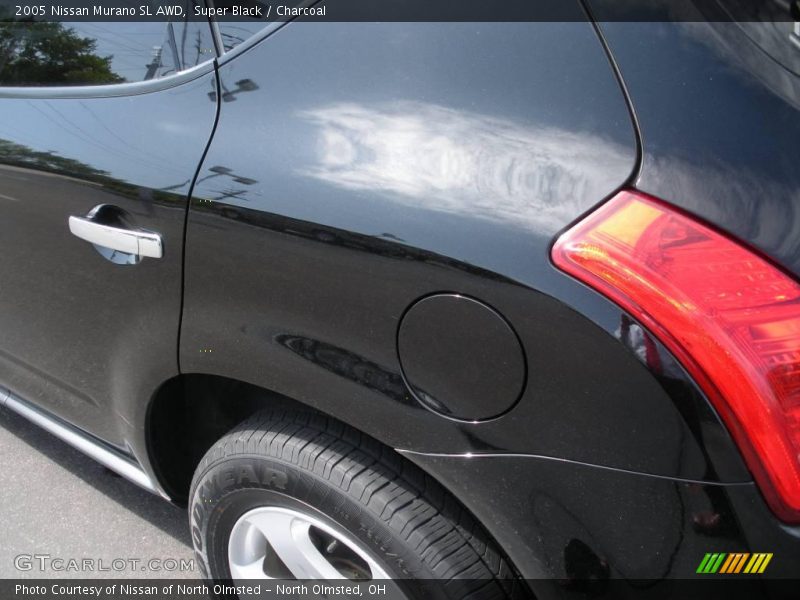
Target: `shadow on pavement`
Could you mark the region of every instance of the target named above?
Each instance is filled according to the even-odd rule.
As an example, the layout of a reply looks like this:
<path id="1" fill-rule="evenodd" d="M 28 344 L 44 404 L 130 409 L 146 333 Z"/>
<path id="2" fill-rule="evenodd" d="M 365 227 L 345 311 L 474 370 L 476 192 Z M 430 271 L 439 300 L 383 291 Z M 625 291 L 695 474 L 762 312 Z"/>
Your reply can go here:
<path id="1" fill-rule="evenodd" d="M 6 408 L 0 408 L 0 426 L 18 438 L 32 449 L 43 455 L 132 513 L 147 521 L 177 541 L 191 548 L 191 541 L 186 513 L 184 509 L 174 506 L 161 498 L 143 490 L 102 466 L 46 431 L 33 424 Z"/>

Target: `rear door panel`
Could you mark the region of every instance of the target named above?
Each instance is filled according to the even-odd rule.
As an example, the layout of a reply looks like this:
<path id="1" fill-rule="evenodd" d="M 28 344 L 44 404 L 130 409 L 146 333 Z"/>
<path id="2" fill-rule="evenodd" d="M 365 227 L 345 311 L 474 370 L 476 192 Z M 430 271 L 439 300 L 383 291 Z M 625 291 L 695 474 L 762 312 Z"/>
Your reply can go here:
<path id="1" fill-rule="evenodd" d="M 114 444 L 124 447 L 137 420 L 141 426 L 147 403 L 157 385 L 177 373 L 177 345 L 181 295 L 182 242 L 187 193 L 212 129 L 216 109 L 213 71 L 170 89 L 119 97 L 35 98 L 0 98 L 0 283 L 0 385 Z M 116 265 L 102 257 L 90 244 L 69 234 L 68 217 L 84 216 L 98 204 L 112 204 L 127 212 L 133 225 L 162 234 L 165 256 L 132 265 Z"/>

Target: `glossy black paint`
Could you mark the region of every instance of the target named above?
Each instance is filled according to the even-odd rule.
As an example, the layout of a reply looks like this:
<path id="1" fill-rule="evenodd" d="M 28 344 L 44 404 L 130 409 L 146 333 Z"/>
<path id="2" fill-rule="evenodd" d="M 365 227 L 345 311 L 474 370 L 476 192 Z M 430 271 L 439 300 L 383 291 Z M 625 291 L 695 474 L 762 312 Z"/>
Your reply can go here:
<path id="1" fill-rule="evenodd" d="M 503 317 L 490 307 L 474 299 L 455 294 L 435 294 L 416 302 L 403 316 L 398 328 L 397 351 L 405 384 L 419 404 L 445 417 L 468 421 L 486 420 L 500 416 L 516 404 L 525 386 L 526 380 L 525 354 L 517 334 Z"/>
<path id="2" fill-rule="evenodd" d="M 537 535 L 530 513 L 508 511 L 497 503 L 536 483 L 538 474 L 527 464 L 549 464 L 567 480 L 553 494 L 583 497 L 574 519 L 588 522 L 582 544 L 610 546 L 645 514 L 631 511 L 627 525 L 610 534 L 605 507 L 587 500 L 602 492 L 611 506 L 645 502 L 653 509 L 677 489 L 704 489 L 717 481 L 743 485 L 761 502 L 738 453 L 713 410 L 671 356 L 628 315 L 551 267 L 548 248 L 557 233 L 626 182 L 637 167 L 634 128 L 623 96 L 594 30 L 587 24 L 439 25 L 305 24 L 295 22 L 220 68 L 221 85 L 231 88 L 244 79 L 259 88 L 221 106 L 220 120 L 192 198 L 186 244 L 185 303 L 180 362 L 184 372 L 211 373 L 263 386 L 336 416 L 395 448 L 414 452 L 418 463 L 442 479 L 477 512 L 527 576 L 559 575 L 557 568 L 537 569 L 545 547 L 527 547 L 521 538 Z M 527 383 L 519 403 L 504 416 L 478 424 L 446 420 L 419 406 L 403 382 L 395 345 L 401 315 L 419 299 L 440 292 L 459 293 L 485 302 L 505 317 L 520 337 L 526 355 Z M 688 576 L 693 549 L 678 567 L 662 570 L 627 551 L 627 542 L 609 559 L 614 576 Z M 485 485 L 466 458 L 449 458 L 444 469 L 427 453 L 507 455 L 479 463 L 492 465 Z M 647 529 L 662 543 L 690 535 L 690 520 L 660 520 Z M 567 50 L 555 41 L 567 37 L 573 42 Z"/>
<path id="3" fill-rule="evenodd" d="M 256 384 L 340 416 L 393 447 L 432 452 L 507 451 L 551 456 L 662 475 L 740 481 L 749 479 L 725 435 L 719 436 L 720 465 L 711 465 L 691 427 L 716 420 L 701 399 L 689 425 L 665 390 L 635 355 L 612 337 L 630 329 L 613 306 L 553 269 L 547 253 L 556 232 L 622 184 L 636 165 L 633 129 L 622 95 L 593 29 L 588 24 L 436 25 L 307 24 L 291 24 L 221 69 L 222 83 L 248 79 L 260 87 L 222 106 L 218 127 L 196 185 L 187 233 L 185 303 L 180 362 L 183 371 L 218 374 Z M 509 321 L 523 342 L 529 379 L 518 406 L 503 418 L 478 425 L 451 423 L 423 410 L 399 384 L 400 368 L 395 345 L 400 317 L 417 299 L 442 291 L 457 292 L 489 304 Z M 551 77 L 554 49 L 581 68 L 574 77 Z M 539 56 L 541 71 L 507 57 Z M 568 58 L 557 42 L 567 34 L 573 42 Z M 568 144 L 583 163 L 559 158 Z M 307 339 L 300 353 L 285 340 Z M 354 377 L 358 365 L 368 365 L 369 376 Z M 384 163 L 389 159 L 408 168 L 393 171 Z M 475 157 L 458 153 L 476 143 Z M 686 378 L 674 365 L 667 377 Z M 496 217 L 482 198 L 498 204 Z M 403 43 L 412 53 L 391 52 Z M 340 361 L 327 360 L 333 347 Z"/>
<path id="4" fill-rule="evenodd" d="M 643 138 L 643 161 L 635 184 L 638 188 L 684 208 L 756 247 L 795 275 L 800 275 L 800 174 L 797 145 L 800 138 L 800 51 L 790 40 L 790 24 L 673 22 L 643 23 L 603 22 L 600 27 L 622 72 L 639 120 Z M 599 19 L 608 13 L 604 2 L 592 2 Z"/>
<path id="5" fill-rule="evenodd" d="M 216 106 L 207 96 L 215 81 L 212 71 L 174 88 L 128 97 L 3 98 L 0 125 L 0 242 L 2 294 L 0 300 L 0 380 L 9 390 L 142 460 L 146 457 L 144 423 L 147 401 L 164 381 L 178 373 L 177 344 L 181 294 L 182 243 L 187 194 L 213 125 Z M 68 216 L 84 216 L 101 203 L 116 206 L 127 214 L 130 224 L 163 234 L 165 253 L 161 260 L 145 259 L 137 265 L 117 265 L 105 259 L 88 243 L 69 234 Z"/>
<path id="6" fill-rule="evenodd" d="M 799 530 L 780 525 L 768 510 L 719 418 L 680 366 L 630 315 L 553 268 L 548 251 L 559 231 L 630 182 L 706 217 L 797 270 L 796 176 L 790 139 L 797 131 L 796 111 L 785 97 L 735 69 L 721 69 L 725 56 L 693 39 L 689 25 L 603 24 L 639 117 L 641 139 L 595 28 L 577 20 L 571 23 L 447 24 L 291 23 L 221 65 L 218 83 L 210 73 L 176 86 L 105 97 L 3 99 L 3 126 L 11 142 L 0 166 L 2 281 L 0 383 L 100 438 L 133 454 L 154 474 L 146 438 L 148 401 L 158 386 L 180 372 L 219 375 L 274 391 L 339 418 L 400 451 L 443 482 L 478 516 L 527 578 L 557 578 L 536 591 L 545 597 L 571 591 L 617 597 L 639 590 L 630 580 L 690 577 L 705 551 L 775 551 L 770 574 L 796 576 Z M 403 315 L 419 300 L 444 291 L 478 299 L 506 318 L 524 350 L 525 389 L 495 418 L 472 424 L 442 417 L 420 406 L 403 379 L 397 343 Z M 66 219 L 103 202 L 120 206 L 137 226 L 161 232 L 167 242 L 164 260 L 114 266 L 67 232 Z M 187 195 L 199 164 L 187 220 L 180 345 L 181 249 Z M 63 114 L 44 135 L 18 126 L 51 111 Z M 219 109 L 219 120 L 206 157 L 200 161 Z M 601 582 L 587 591 L 574 582 L 585 577 Z M 745 153 L 731 142 L 754 141 Z M 725 210 L 735 188 L 736 210 Z M 475 362 L 466 351 L 457 364 Z"/>
<path id="7" fill-rule="evenodd" d="M 459 497 L 503 543 L 503 547 L 531 584 L 538 598 L 565 597 L 645 598 L 703 597 L 699 586 L 682 588 L 674 580 L 696 579 L 695 571 L 706 552 L 774 552 L 769 568 L 770 578 L 797 579 L 800 551 L 800 531 L 783 528 L 768 511 L 754 483 L 716 484 L 683 481 L 631 473 L 539 457 L 504 456 L 462 458 L 405 454 L 451 488 L 459 491 Z M 765 585 L 764 594 L 753 594 L 749 597 L 787 598 L 792 588 L 786 585 L 769 596 Z"/>
<path id="8" fill-rule="evenodd" d="M 285 27 L 220 70 L 222 85 L 246 79 L 259 87 L 222 106 L 218 127 L 196 185 L 187 231 L 185 302 L 180 364 L 185 372 L 213 373 L 259 385 L 340 416 L 393 447 L 433 452 L 511 451 L 553 456 L 657 474 L 701 478 L 709 471 L 728 480 L 746 480 L 743 469 L 713 470 L 666 392 L 628 350 L 554 297 L 564 285 L 573 303 L 587 293 L 550 267 L 547 250 L 555 233 L 622 184 L 636 165 L 633 130 L 621 92 L 593 29 L 587 24 L 438 25 L 296 24 Z M 527 358 L 528 384 L 517 407 L 503 418 L 477 426 L 447 422 L 420 407 L 392 384 L 388 394 L 287 348 L 284 339 L 305 338 L 318 347 L 336 346 L 340 355 L 377 367 L 370 381 L 397 381 L 400 371 L 395 345 L 400 316 L 419 298 L 442 291 L 457 292 L 488 303 L 509 321 L 521 338 Z M 551 70 L 556 56 L 580 67 L 573 77 L 555 77 Z M 573 42 L 567 58 L 556 41 L 566 36 Z M 539 56 L 535 65 L 512 57 Z M 619 427 L 634 433 L 616 439 Z"/>

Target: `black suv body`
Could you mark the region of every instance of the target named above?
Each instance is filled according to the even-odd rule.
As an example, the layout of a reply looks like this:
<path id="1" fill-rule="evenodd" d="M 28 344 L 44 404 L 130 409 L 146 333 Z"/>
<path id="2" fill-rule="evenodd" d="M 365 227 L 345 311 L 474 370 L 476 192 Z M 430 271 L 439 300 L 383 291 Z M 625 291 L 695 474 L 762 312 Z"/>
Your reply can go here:
<path id="1" fill-rule="evenodd" d="M 356 437 L 411 483 L 425 476 L 458 504 L 505 566 L 493 575 L 531 580 L 528 588 L 545 597 L 570 591 L 635 595 L 637 580 L 668 587 L 671 579 L 694 578 L 706 553 L 772 553 L 764 578 L 796 577 L 800 568 L 800 528 L 776 506 L 739 434 L 693 370 L 651 323 L 606 293 L 564 272 L 553 255 L 555 240 L 620 191 L 660 198 L 682 215 L 730 238 L 794 283 L 800 273 L 799 79 L 789 24 L 603 20 L 605 5 L 593 6 L 599 24 L 575 1 L 572 21 L 557 23 L 272 23 L 234 48 L 217 44 L 217 57 L 163 78 L 90 86 L 16 86 L 0 88 L 0 378 L 5 403 L 136 482 L 178 503 L 189 502 L 196 545 L 211 578 L 232 576 L 204 545 L 206 519 L 193 496 L 205 494 L 201 459 L 233 426 L 255 413 L 272 412 L 250 428 L 302 413 L 334 440 Z M 86 222 L 138 234 L 139 251 L 112 250 L 71 236 Z M 269 470 L 231 476 L 235 489 L 281 484 L 283 472 L 272 463 Z M 158 252 L 144 253 L 149 233 L 158 237 Z M 356 459 L 349 449 L 330 468 Z M 397 510 L 414 503 L 397 495 Z"/>

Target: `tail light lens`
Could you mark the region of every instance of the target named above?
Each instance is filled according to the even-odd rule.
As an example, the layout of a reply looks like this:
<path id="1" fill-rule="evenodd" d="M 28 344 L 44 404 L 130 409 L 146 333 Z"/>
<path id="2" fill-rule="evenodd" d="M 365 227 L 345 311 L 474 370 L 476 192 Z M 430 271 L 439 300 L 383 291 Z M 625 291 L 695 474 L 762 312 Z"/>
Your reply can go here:
<path id="1" fill-rule="evenodd" d="M 800 522 L 800 284 L 744 246 L 658 200 L 637 192 L 623 191 L 559 238 L 551 251 L 554 264 L 616 302 L 647 326 L 676 356 L 704 390 L 728 426 L 773 511 L 784 521 Z"/>

